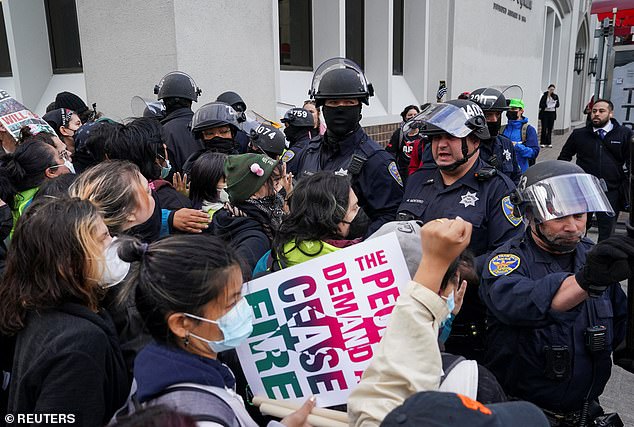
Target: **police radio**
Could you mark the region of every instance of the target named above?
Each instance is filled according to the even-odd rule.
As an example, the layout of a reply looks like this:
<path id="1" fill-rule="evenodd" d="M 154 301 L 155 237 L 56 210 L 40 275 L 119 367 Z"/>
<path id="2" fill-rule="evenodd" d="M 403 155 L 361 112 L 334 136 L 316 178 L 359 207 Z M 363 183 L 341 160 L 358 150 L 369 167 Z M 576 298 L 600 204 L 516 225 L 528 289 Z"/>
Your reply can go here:
<path id="1" fill-rule="evenodd" d="M 587 350 L 591 353 L 598 353 L 604 351 L 606 348 L 606 334 L 607 330 L 605 326 L 592 326 L 585 329 L 585 345 Z"/>

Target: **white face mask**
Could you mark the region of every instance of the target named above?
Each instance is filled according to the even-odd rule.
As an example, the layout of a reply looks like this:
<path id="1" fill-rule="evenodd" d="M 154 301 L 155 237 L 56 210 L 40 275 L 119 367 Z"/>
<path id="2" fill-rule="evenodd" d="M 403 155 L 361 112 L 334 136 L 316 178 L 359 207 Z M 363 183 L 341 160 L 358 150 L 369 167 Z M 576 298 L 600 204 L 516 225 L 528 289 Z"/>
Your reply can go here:
<path id="1" fill-rule="evenodd" d="M 64 160 L 64 166 L 66 166 L 69 170 L 71 174 L 76 174 L 76 172 L 74 166 L 71 161 L 67 160 Z"/>
<path id="2" fill-rule="evenodd" d="M 217 189 L 219 198 L 219 202 L 224 204 L 229 202 L 229 196 L 226 190 L 226 187 L 218 187 Z"/>
<path id="3" fill-rule="evenodd" d="M 111 243 L 106 250 L 104 255 L 105 259 L 105 264 L 102 276 L 100 282 L 101 286 L 105 289 L 115 286 L 121 283 L 128 274 L 130 267 L 130 263 L 121 260 L 118 255 L 117 250 L 119 245 L 114 237 Z"/>

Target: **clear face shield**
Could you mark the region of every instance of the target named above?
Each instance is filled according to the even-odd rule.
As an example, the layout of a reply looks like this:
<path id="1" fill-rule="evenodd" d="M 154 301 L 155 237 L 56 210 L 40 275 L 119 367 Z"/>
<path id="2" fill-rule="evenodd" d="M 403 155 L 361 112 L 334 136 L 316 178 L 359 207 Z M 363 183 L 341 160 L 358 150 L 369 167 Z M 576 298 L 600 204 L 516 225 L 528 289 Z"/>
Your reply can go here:
<path id="1" fill-rule="evenodd" d="M 403 128 L 403 132 L 407 133 L 414 129 L 418 129 L 420 133 L 429 135 L 433 134 L 446 133 L 458 138 L 464 138 L 474 130 L 467 125 L 469 118 L 466 112 L 460 108 L 450 104 L 431 104 L 420 113 L 406 123 Z"/>
<path id="2" fill-rule="evenodd" d="M 345 58 L 337 57 L 326 60 L 318 66 L 314 73 L 309 92 L 310 99 L 314 99 L 318 92 L 321 81 L 328 72 L 338 69 L 353 69 L 359 77 L 359 80 L 364 92 L 372 96 L 373 92 L 371 85 L 369 85 L 361 68 L 354 62 Z M 359 93 L 350 94 L 358 97 Z"/>
<path id="3" fill-rule="evenodd" d="M 232 107 L 226 104 L 218 102 L 213 102 L 203 106 L 196 111 L 192 119 L 192 129 L 195 130 L 204 127 L 208 124 L 217 123 L 228 123 L 237 126 L 237 113 Z"/>
<path id="4" fill-rule="evenodd" d="M 545 179 L 522 189 L 523 185 L 521 180 L 518 189 L 521 196 L 521 203 L 525 204 L 530 207 L 532 213 L 537 223 L 542 223 L 547 221 L 581 213 L 604 212 L 611 216 L 615 215 L 605 193 L 605 183 L 594 176 L 589 174 L 568 174 Z"/>
<path id="5" fill-rule="evenodd" d="M 131 101 L 131 109 L 134 117 L 144 117 L 163 118 L 165 115 L 165 106 L 162 100 L 152 100 L 143 98 L 139 96 L 134 96 Z"/>

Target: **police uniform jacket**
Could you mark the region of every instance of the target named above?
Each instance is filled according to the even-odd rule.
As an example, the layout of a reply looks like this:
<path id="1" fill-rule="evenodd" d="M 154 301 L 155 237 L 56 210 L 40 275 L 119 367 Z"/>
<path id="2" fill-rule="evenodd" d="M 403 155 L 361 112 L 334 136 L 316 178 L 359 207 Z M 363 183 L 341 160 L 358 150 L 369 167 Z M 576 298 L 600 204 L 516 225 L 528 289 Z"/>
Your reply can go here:
<path id="1" fill-rule="evenodd" d="M 479 156 L 481 159 L 509 177 L 516 185 L 521 175 L 521 170 L 517 161 L 514 147 L 512 141 L 504 135 L 498 135 L 493 139 L 481 142 L 479 152 Z"/>
<path id="2" fill-rule="evenodd" d="M 507 243 L 493 253 L 482 276 L 480 295 L 489 312 L 486 363 L 509 395 L 530 401 L 543 408 L 564 412 L 580 410 L 592 384 L 592 355 L 585 349 L 584 334 L 587 327 L 601 325 L 607 328 L 606 345 L 604 350 L 596 354 L 596 378 L 589 399 L 595 399 L 601 394 L 609 378 L 612 364 L 610 354 L 624 338 L 627 306 L 625 294 L 617 282 L 597 298 L 589 298 L 567 312 L 551 310 L 552 300 L 564 280 L 582 267 L 593 243 L 585 238 L 578 244 L 575 252 L 570 255 L 571 268 L 564 269 L 558 255 L 551 254 L 538 247 L 527 230 L 525 235 Z M 569 371 L 561 379 L 553 378 L 551 366 Z M 567 352 L 560 351 L 563 346 L 567 347 Z"/>
<path id="3" fill-rule="evenodd" d="M 515 187 L 512 181 L 505 174 L 497 174 L 485 180 L 476 179 L 476 173 L 489 165 L 478 158 L 470 170 L 461 178 L 450 186 L 445 186 L 439 169 L 429 169 L 421 168 L 409 177 L 402 202 L 398 209 L 399 214 L 426 222 L 439 218 L 459 216 L 473 225 L 473 231 L 469 248 L 477 258 L 476 267 L 479 271 L 485 260 L 487 254 L 507 241 L 523 232 L 522 218 L 513 217 L 509 194 Z"/>
<path id="4" fill-rule="evenodd" d="M 300 157 L 301 152 L 306 148 L 311 141 L 310 135 L 306 131 L 306 136 L 300 138 L 290 146 L 289 150 L 286 150 L 282 157 L 282 161 L 286 163 L 286 167 L 287 173 L 291 173 L 295 176 L 299 175 L 298 174 L 298 165 Z M 322 138 L 319 136 L 315 138 L 316 140 Z"/>
<path id="5" fill-rule="evenodd" d="M 372 221 L 366 235 L 370 235 L 385 223 L 394 220 L 398 207 L 403 195 L 402 181 L 393 158 L 360 128 L 341 141 L 335 149 L 330 149 L 327 145 L 322 143 L 324 137 L 311 141 L 302 153 L 298 163 L 299 176 L 305 176 L 323 170 L 352 175 L 352 187 L 359 200 L 359 204 Z M 354 154 L 365 159 L 358 171 L 349 170 Z"/>
<path id="6" fill-rule="evenodd" d="M 175 110 L 160 121 L 163 126 L 165 137 L 165 142 L 167 147 L 170 162 L 173 168 L 173 172 L 181 172 L 184 164 L 191 155 L 202 148 L 202 143 L 195 138 L 189 128 L 194 112 L 189 108 L 184 107 Z"/>

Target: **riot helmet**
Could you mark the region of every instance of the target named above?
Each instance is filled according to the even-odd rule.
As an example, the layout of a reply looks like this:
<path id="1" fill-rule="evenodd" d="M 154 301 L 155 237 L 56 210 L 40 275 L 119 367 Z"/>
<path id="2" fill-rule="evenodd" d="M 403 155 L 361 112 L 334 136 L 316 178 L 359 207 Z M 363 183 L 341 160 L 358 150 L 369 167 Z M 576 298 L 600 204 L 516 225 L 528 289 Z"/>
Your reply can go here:
<path id="1" fill-rule="evenodd" d="M 420 133 L 424 136 L 432 137 L 436 135 L 448 134 L 462 140 L 462 150 L 463 158 L 450 165 L 438 167 L 443 170 L 451 171 L 466 163 L 476 153 L 478 148 L 469 153 L 466 136 L 472 135 L 481 140 L 489 139 L 490 137 L 484 114 L 479 106 L 472 101 L 459 99 L 436 104 L 430 104 L 403 126 L 403 133 L 408 133 L 414 128 L 418 128 Z"/>
<path id="2" fill-rule="evenodd" d="M 200 132 L 206 129 L 227 125 L 231 128 L 232 134 L 234 136 L 238 128 L 238 123 L 235 110 L 228 104 L 221 102 L 212 102 L 202 106 L 195 112 L 190 125 L 191 130 L 197 138 L 199 138 Z"/>
<path id="3" fill-rule="evenodd" d="M 239 113 L 245 112 L 247 108 L 246 104 L 243 100 L 240 95 L 235 92 L 231 91 L 226 91 L 219 95 L 216 100 L 218 102 L 222 102 L 231 105 L 234 110 Z"/>
<path id="4" fill-rule="evenodd" d="M 522 215 L 529 211 L 537 224 L 571 215 L 584 213 L 601 212 L 613 216 L 614 212 L 605 193 L 607 188 L 604 182 L 593 175 L 585 173 L 579 166 L 566 161 L 556 160 L 548 160 L 536 164 L 528 168 L 520 179 L 518 186 L 511 195 L 510 200 Z"/>
<path id="5" fill-rule="evenodd" d="M 161 100 L 156 101 L 154 100 L 145 99 L 139 96 L 134 96 L 131 101 L 131 109 L 134 117 L 144 117 L 155 118 L 159 120 L 163 119 L 165 116 L 165 111 L 166 109 L 163 101 Z"/>
<path id="6" fill-rule="evenodd" d="M 161 80 L 154 88 L 154 92 L 157 96 L 157 100 L 161 100 L 167 98 L 179 98 L 186 99 L 197 102 L 198 97 L 203 92 L 197 86 L 193 79 L 188 74 L 178 71 L 174 71 L 165 75 Z"/>
<path id="7" fill-rule="evenodd" d="M 501 113 L 509 109 L 506 97 L 498 90 L 494 88 L 480 88 L 470 93 L 469 99 L 479 105 L 487 117 L 487 127 L 492 138 L 497 136 L 501 125 Z M 491 112 L 496 114 L 486 114 Z M 492 119 L 494 115 L 496 119 Z"/>
<path id="8" fill-rule="evenodd" d="M 265 154 L 274 159 L 278 159 L 288 147 L 284 134 L 277 128 L 269 124 L 263 123 L 250 131 L 250 143 L 254 152 Z"/>
<path id="9" fill-rule="evenodd" d="M 286 112 L 284 116 L 281 120 L 281 122 L 289 126 L 304 127 L 313 129 L 314 123 L 312 113 L 307 110 L 303 108 L 292 108 Z"/>
<path id="10" fill-rule="evenodd" d="M 345 58 L 336 57 L 325 61 L 318 67 L 314 73 L 309 94 L 310 98 L 315 100 L 318 107 L 322 106 L 327 99 L 358 99 L 367 105 L 369 104 L 369 98 L 375 94 L 372 85 L 367 80 L 363 72 L 357 64 L 350 60 Z"/>

